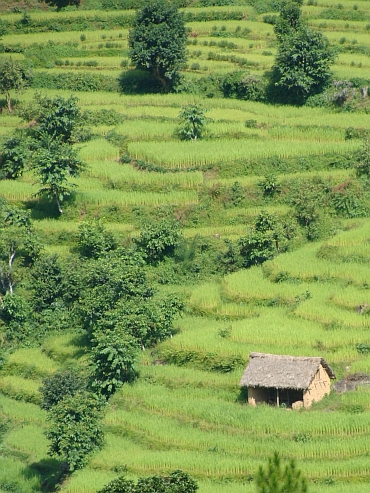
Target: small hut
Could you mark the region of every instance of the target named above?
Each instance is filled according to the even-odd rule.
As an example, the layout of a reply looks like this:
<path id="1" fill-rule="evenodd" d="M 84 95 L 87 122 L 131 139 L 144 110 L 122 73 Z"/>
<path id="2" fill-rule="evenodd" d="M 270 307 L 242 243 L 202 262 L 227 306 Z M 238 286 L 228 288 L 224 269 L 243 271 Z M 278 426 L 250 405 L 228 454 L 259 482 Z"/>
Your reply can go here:
<path id="1" fill-rule="evenodd" d="M 330 379 L 336 378 L 333 371 L 322 357 L 298 357 L 252 352 L 247 366 L 240 383 L 241 387 L 248 387 L 248 403 L 255 406 L 259 403 L 266 403 L 278 406 L 283 405 L 290 408 L 297 409 L 301 407 L 310 407 L 313 401 L 319 401 L 330 392 Z"/>

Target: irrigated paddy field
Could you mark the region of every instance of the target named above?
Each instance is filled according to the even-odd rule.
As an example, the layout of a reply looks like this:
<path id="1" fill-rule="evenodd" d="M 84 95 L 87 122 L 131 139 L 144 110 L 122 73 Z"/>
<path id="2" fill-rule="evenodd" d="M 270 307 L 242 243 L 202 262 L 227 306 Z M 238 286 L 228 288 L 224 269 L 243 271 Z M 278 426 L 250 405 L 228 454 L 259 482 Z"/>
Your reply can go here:
<path id="1" fill-rule="evenodd" d="M 363 217 L 335 218 L 330 237 L 317 241 L 303 242 L 262 265 L 219 276 L 176 284 L 162 282 L 161 291 L 178 293 L 186 302 L 185 314 L 175 322 L 176 333 L 171 339 L 141 353 L 138 382 L 125 386 L 111 398 L 104 420 L 106 439 L 103 449 L 94 455 L 86 468 L 72 474 L 59 491 L 63 493 L 93 493 L 121 473 L 131 478 L 183 469 L 197 479 L 200 493 L 254 493 L 254 474 L 277 449 L 284 460 L 294 458 L 309 481 L 309 493 L 364 493 L 370 490 L 370 386 L 328 397 L 308 410 L 295 411 L 265 406 L 253 408 L 245 403 L 238 384 L 251 351 L 304 356 L 323 356 L 340 378 L 350 373 L 370 373 L 370 315 L 357 312 L 356 307 L 370 303 L 370 219 Z M 369 106 L 346 112 L 326 107 L 294 107 L 184 93 L 172 94 L 130 94 L 118 91 L 117 77 L 129 70 L 127 38 L 134 11 L 85 10 L 50 12 L 29 11 L 32 22 L 29 31 L 2 35 L 1 42 L 7 52 L 0 56 L 32 60 L 36 77 L 35 86 L 16 96 L 16 104 L 30 102 L 37 92 L 51 97 L 76 95 L 83 113 L 105 115 L 101 122 L 89 125 L 93 138 L 79 146 L 79 154 L 88 167 L 74 182 L 78 187 L 61 217 L 45 213 L 32 196 L 38 190 L 33 173 L 27 172 L 20 180 L 0 180 L 0 195 L 13 204 L 31 206 L 35 230 L 42 236 L 46 251 L 65 256 L 74 249 L 79 223 L 98 216 L 124 243 L 137 235 L 146 217 L 162 217 L 169 212 L 181 222 L 185 238 L 200 236 L 217 241 L 238 240 L 262 209 L 281 218 L 292 211 L 291 203 L 283 199 L 284 191 L 308 181 L 333 188 L 355 178 L 353 157 L 361 146 L 361 138 L 346 139 L 349 127 L 360 132 L 369 128 Z M 42 482 L 58 463 L 47 456 L 48 443 L 43 431 L 47 414 L 39 408 L 41 380 L 72 361 L 86 358 L 81 340 L 72 330 L 66 333 L 51 333 L 40 346 L 13 350 L 0 372 L 0 420 L 9 424 L 0 449 L 0 492 L 36 493 L 43 490 Z M 182 71 L 187 80 L 242 70 L 258 76 L 271 69 L 277 49 L 272 25 L 263 21 L 268 12 L 259 1 L 247 6 L 240 0 L 233 5 L 185 8 L 189 33 L 187 67 Z M 334 80 L 356 78 L 370 82 L 370 1 L 308 1 L 301 7 L 309 25 L 323 32 L 338 49 L 338 56 L 333 66 Z M 182 106 L 192 103 L 201 105 L 210 119 L 204 140 L 181 142 L 176 133 Z M 55 85 L 71 75 L 106 77 L 106 91 L 89 84 L 74 91 Z M 16 111 L 11 116 L 4 110 L 0 115 L 0 139 L 11 134 L 22 123 Z M 282 196 L 266 199 L 261 192 L 261 180 L 272 172 L 281 185 Z M 1 18 L 13 27 L 23 14 L 4 13 Z M 243 201 L 228 200 L 231 188 L 242 190 Z M 46 88 L 45 80 L 53 80 L 54 89 Z M 46 27 L 54 22 L 54 31 Z"/>

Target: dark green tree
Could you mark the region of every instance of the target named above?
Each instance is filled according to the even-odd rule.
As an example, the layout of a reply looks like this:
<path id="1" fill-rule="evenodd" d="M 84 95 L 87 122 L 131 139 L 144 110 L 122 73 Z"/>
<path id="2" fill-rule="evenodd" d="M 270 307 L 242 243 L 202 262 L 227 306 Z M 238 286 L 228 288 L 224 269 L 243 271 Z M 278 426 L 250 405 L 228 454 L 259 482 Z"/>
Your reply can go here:
<path id="1" fill-rule="evenodd" d="M 116 331 L 106 331 L 108 332 L 95 331 L 93 339 L 93 346 L 90 352 L 90 356 L 92 372 L 92 388 L 108 399 L 110 395 L 114 394 L 125 382 L 130 382 L 137 378 L 138 374 L 135 369 L 135 365 L 138 351 L 138 344 L 136 340 L 127 334 Z"/>
<path id="2" fill-rule="evenodd" d="M 103 331 L 113 330 L 128 334 L 136 340 L 138 345 L 144 349 L 166 339 L 171 336 L 173 321 L 183 308 L 183 304 L 177 296 L 170 295 L 163 298 L 155 296 L 145 299 L 137 299 L 121 300 L 114 309 L 106 313 L 99 325 Z"/>
<path id="3" fill-rule="evenodd" d="M 362 147 L 360 151 L 359 159 L 355 166 L 357 177 L 365 177 L 370 178 L 370 135 L 366 134 L 364 138 L 362 143 Z"/>
<path id="4" fill-rule="evenodd" d="M 66 397 L 73 397 L 79 392 L 86 390 L 86 380 L 80 368 L 72 367 L 58 371 L 52 375 L 47 377 L 43 380 L 42 385 L 39 389 L 41 396 L 41 408 L 49 411 L 52 407 L 56 405 Z"/>
<path id="5" fill-rule="evenodd" d="M 11 58 L 7 59 L 0 60 L 0 93 L 5 94 L 7 105 L 9 112 L 12 112 L 11 97 L 11 91 L 20 92 L 30 84 L 33 76 L 32 71 L 23 64 Z"/>
<path id="6" fill-rule="evenodd" d="M 275 452 L 272 458 L 268 459 L 267 467 L 260 466 L 256 476 L 257 493 L 307 493 L 307 482 L 299 469 L 297 469 L 295 462 L 293 459 L 284 467 L 282 466 L 280 457 L 277 451 Z"/>
<path id="7" fill-rule="evenodd" d="M 76 184 L 70 183 L 70 178 L 78 177 L 80 173 L 85 167 L 84 163 L 78 158 L 77 150 L 68 143 L 63 142 L 63 137 L 53 137 L 46 133 L 40 135 L 40 139 L 34 142 L 34 151 L 32 157 L 32 166 L 42 186 L 36 195 L 40 196 L 45 195 L 50 198 L 55 198 L 59 212 L 62 213 L 61 203 L 65 197 L 70 195 Z"/>
<path id="8" fill-rule="evenodd" d="M 71 96 L 67 99 L 60 97 L 56 97 L 52 99 L 37 92 L 32 101 L 27 105 L 21 108 L 20 113 L 21 118 L 28 124 L 28 133 L 31 138 L 38 140 L 43 139 L 46 134 L 52 137 L 59 138 L 61 142 L 70 144 L 76 141 L 75 134 L 83 124 L 83 122 L 78 104 L 78 98 L 75 96 Z"/>
<path id="9" fill-rule="evenodd" d="M 15 179 L 22 176 L 23 172 L 27 165 L 31 155 L 29 147 L 29 142 L 24 132 L 19 131 L 14 134 L 14 136 L 8 138 L 5 142 L 0 152 L 0 178 L 11 179 Z"/>
<path id="10" fill-rule="evenodd" d="M 96 329 L 96 324 L 104 317 L 107 312 L 115 308 L 118 302 L 124 300 L 136 299 L 139 303 L 141 299 L 149 298 L 153 296 L 153 290 L 146 278 L 146 274 L 143 268 L 145 264 L 142 257 L 137 253 L 120 249 L 109 252 L 104 256 L 96 260 L 91 260 L 85 267 L 79 283 L 80 287 L 79 295 L 76 301 L 75 311 L 79 314 L 79 317 L 84 328 L 91 332 Z"/>
<path id="11" fill-rule="evenodd" d="M 29 213 L 14 206 L 3 204 L 0 208 L 0 282 L 4 293 L 9 292 L 12 296 L 18 278 L 16 264 L 20 267 L 25 264 L 31 264 L 37 257 L 41 249 L 40 243 L 33 230 Z"/>
<path id="12" fill-rule="evenodd" d="M 48 307 L 54 302 L 62 297 L 63 279 L 62 269 L 58 258 L 55 254 L 51 255 L 46 254 L 39 257 L 34 264 L 31 271 L 33 294 L 33 304 L 36 310 L 39 311 Z"/>
<path id="13" fill-rule="evenodd" d="M 102 401 L 92 393 L 84 391 L 85 392 L 79 392 L 72 396 L 68 395 L 50 408 L 48 412 L 48 425 L 46 435 L 50 442 L 50 454 L 61 459 L 67 463 L 69 471 L 82 468 L 87 462 L 90 455 L 101 447 L 103 443 L 103 431 L 100 423 L 102 411 Z"/>
<path id="14" fill-rule="evenodd" d="M 98 258 L 107 252 L 116 248 L 117 244 L 113 234 L 105 228 L 101 221 L 97 219 L 82 223 L 79 227 L 78 249 L 81 255 L 88 258 Z"/>
<path id="15" fill-rule="evenodd" d="M 185 53 L 187 34 L 185 26 L 184 15 L 180 13 L 175 5 L 171 4 L 165 0 L 155 0 L 146 4 L 142 9 L 137 12 L 133 27 L 129 34 L 129 56 L 138 69 L 149 71 L 152 76 L 158 81 L 163 91 L 168 91 L 173 85 L 180 69 L 186 61 Z"/>
<path id="16" fill-rule="evenodd" d="M 210 121 L 204 114 L 206 110 L 200 106 L 195 104 L 191 104 L 183 107 L 179 115 L 181 122 L 178 131 L 180 138 L 187 140 L 195 140 L 201 138 L 204 130 L 204 126 Z"/>
<path id="17" fill-rule="evenodd" d="M 273 216 L 262 210 L 253 226 L 248 231 L 247 235 L 239 239 L 239 250 L 243 260 L 244 266 L 248 267 L 255 264 L 259 264 L 269 259 L 271 259 L 281 251 L 286 245 L 286 237 L 281 223 Z"/>
<path id="18" fill-rule="evenodd" d="M 271 81 L 272 85 L 270 89 L 272 98 L 278 102 L 302 105 L 308 97 L 320 93 L 324 89 L 331 77 L 330 65 L 334 62 L 335 54 L 329 43 L 328 39 L 321 33 L 307 27 L 300 19 L 300 10 L 297 4 L 293 3 L 284 3 L 275 30 L 278 40 L 278 50 L 273 69 Z"/>
<path id="19" fill-rule="evenodd" d="M 181 237 L 180 227 L 177 221 L 170 219 L 166 219 L 158 222 L 149 222 L 144 225 L 140 233 L 139 237 L 134 239 L 134 243 L 136 244 L 139 251 L 143 252 L 147 259 L 148 263 L 155 263 L 162 260 L 166 257 L 172 257 Z"/>
<path id="20" fill-rule="evenodd" d="M 156 475 L 144 478 L 139 478 L 136 485 L 133 481 L 126 479 L 122 476 L 112 481 L 97 493 L 179 493 L 195 493 L 198 489 L 197 483 L 186 473 L 180 470 L 175 470 L 167 476 Z"/>

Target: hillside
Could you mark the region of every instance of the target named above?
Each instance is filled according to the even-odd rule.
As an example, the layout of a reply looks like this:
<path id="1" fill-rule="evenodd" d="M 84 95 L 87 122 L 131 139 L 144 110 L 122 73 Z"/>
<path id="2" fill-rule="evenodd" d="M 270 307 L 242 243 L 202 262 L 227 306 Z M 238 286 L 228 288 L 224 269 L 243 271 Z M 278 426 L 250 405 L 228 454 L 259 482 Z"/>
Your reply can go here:
<path id="1" fill-rule="evenodd" d="M 352 91 L 342 106 L 317 98 L 300 107 L 268 104 L 264 102 L 224 97 L 216 80 L 238 71 L 249 77 L 260 77 L 273 66 L 277 43 L 270 17 L 277 14 L 272 2 L 236 1 L 220 6 L 201 0 L 184 8 L 189 33 L 183 89 L 171 94 L 147 94 L 139 84 L 134 94 L 128 51 L 128 33 L 135 11 L 122 9 L 124 1 L 115 10 L 103 9 L 109 2 L 91 1 L 59 11 L 40 3 L 1 2 L 1 25 L 7 29 L 0 39 L 0 58 L 32 61 L 35 75 L 32 87 L 14 97 L 14 113 L 0 113 L 0 137 L 2 141 L 24 123 L 18 110 L 40 93 L 51 98 L 75 95 L 90 131 L 90 139 L 77 145 L 79 156 L 88 166 L 75 181 L 77 191 L 63 203 L 63 215 L 50 200 L 34 198 L 38 186 L 31 170 L 16 180 L 0 179 L 0 195 L 13 205 L 30 210 L 33 225 L 47 252 L 65 260 L 75 256 L 81 224 L 97 218 L 122 246 L 131 245 L 148 220 L 177 219 L 187 248 L 175 258 L 144 267 L 146 274 L 162 296 L 176 293 L 187 307 L 174 324 L 173 337 L 140 352 L 139 377 L 133 384 L 125 384 L 109 401 L 103 423 L 106 440 L 102 450 L 93 455 L 87 467 L 73 473 L 59 488 L 60 493 L 94 493 L 122 473 L 131 478 L 183 469 L 199 482 L 199 493 L 251 493 L 255 491 L 254 477 L 259 466 L 278 449 L 283 459 L 294 459 L 309 481 L 309 493 L 361 493 L 369 490 L 370 387 L 363 387 L 340 395 L 333 393 L 310 409 L 297 412 L 264 406 L 249 408 L 238 385 L 250 351 L 324 357 L 340 378 L 370 371 L 369 312 L 360 313 L 356 308 L 370 303 L 369 278 L 370 196 L 368 179 L 356 175 L 356 164 L 369 123 L 369 97 L 361 98 L 360 89 L 370 83 L 370 1 L 308 0 L 301 9 L 309 25 L 326 35 L 339 52 L 333 68 L 334 80 L 352 80 Z M 1 355 L 0 382 L 0 492 L 34 493 L 53 490 L 53 478 L 61 464 L 48 456 L 48 442 L 44 434 L 47 413 L 39 407 L 41 380 L 74 362 L 86 366 L 88 348 L 84 332 L 70 327 L 56 330 L 51 326 L 37 341 L 8 344 L 4 320 L 0 326 Z M 280 220 L 290 235 L 287 247 L 261 265 L 232 268 L 236 244 L 253 226 L 262 210 Z M 176 133 L 182 106 L 200 104 L 209 119 L 204 140 L 180 141 Z M 316 207 L 310 229 L 301 219 L 308 202 Z M 27 274 L 17 289 L 27 295 Z M 326 95 L 333 97 L 333 86 Z"/>

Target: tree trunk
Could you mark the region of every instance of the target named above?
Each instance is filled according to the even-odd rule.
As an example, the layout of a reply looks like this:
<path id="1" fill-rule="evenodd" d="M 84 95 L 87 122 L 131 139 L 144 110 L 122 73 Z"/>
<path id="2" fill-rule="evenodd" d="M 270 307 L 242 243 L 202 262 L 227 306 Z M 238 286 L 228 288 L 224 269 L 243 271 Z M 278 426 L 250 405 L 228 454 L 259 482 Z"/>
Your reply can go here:
<path id="1" fill-rule="evenodd" d="M 9 91 L 6 91 L 6 98 L 8 109 L 8 110 L 11 114 L 12 111 L 11 100 Z"/>
<path id="2" fill-rule="evenodd" d="M 55 193 L 55 196 L 59 212 L 62 213 L 63 213 L 63 211 L 60 204 L 58 193 Z"/>

